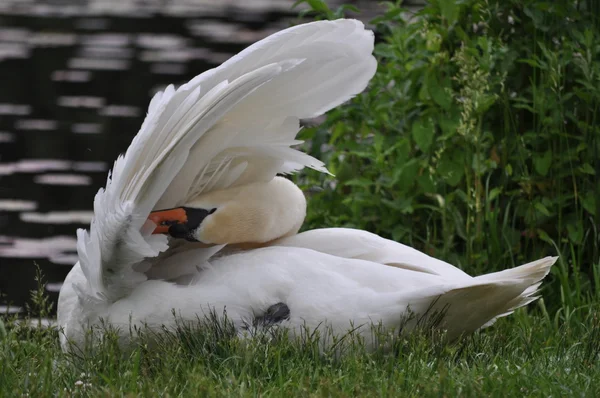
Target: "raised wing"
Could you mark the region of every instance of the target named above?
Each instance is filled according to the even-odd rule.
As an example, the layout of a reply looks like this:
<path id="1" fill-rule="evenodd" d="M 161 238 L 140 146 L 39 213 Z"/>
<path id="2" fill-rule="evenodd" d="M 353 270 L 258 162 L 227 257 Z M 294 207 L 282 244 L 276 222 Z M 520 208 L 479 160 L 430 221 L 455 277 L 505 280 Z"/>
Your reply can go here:
<path id="1" fill-rule="evenodd" d="M 210 88 L 224 79 L 240 76 L 247 71 L 272 63 L 298 61 L 297 65 L 267 82 L 234 108 L 207 133 L 200 137 L 192 149 L 184 167 L 185 171 L 176 177 L 157 204 L 157 208 L 168 208 L 182 205 L 206 190 L 220 189 L 253 181 L 269 180 L 279 173 L 290 173 L 308 167 L 326 172 L 322 162 L 289 147 L 300 142 L 294 140 L 299 130 L 299 119 L 317 116 L 346 101 L 363 90 L 375 72 L 377 64 L 372 54 L 374 38 L 372 32 L 366 30 L 360 21 L 353 20 L 318 21 L 293 27 L 277 33 L 251 46 L 215 69 L 201 75 L 196 79 L 198 84 Z"/>
<path id="2" fill-rule="evenodd" d="M 77 231 L 79 263 L 89 285 L 77 287 L 80 297 L 87 299 L 113 301 L 124 296 L 135 286 L 146 279 L 145 275 L 134 270 L 132 266 L 147 257 L 154 257 L 168 248 L 166 236 L 150 235 L 154 226 L 143 227 L 150 212 L 168 185 L 182 169 L 194 140 L 190 130 L 194 130 L 196 135 L 202 135 L 214 125 L 231 108 L 259 86 L 283 71 L 286 65 L 272 64 L 251 72 L 229 83 L 225 80 L 200 98 L 199 87 L 192 90 L 179 106 L 169 114 L 164 113 L 170 100 L 178 100 L 177 95 L 189 90 L 186 86 L 176 92 L 168 89 L 161 95 L 170 97 L 165 100 L 167 106 L 159 108 L 159 113 L 153 113 L 157 109 L 152 107 L 140 131 L 125 154 L 117 159 L 105 189 L 100 189 L 94 200 L 94 214 L 89 233 L 81 229 Z M 172 123 L 170 130 L 164 128 Z"/>
<path id="3" fill-rule="evenodd" d="M 87 279 L 87 286 L 77 286 L 80 298 L 113 301 L 125 295 L 146 278 L 145 274 L 134 271 L 133 266 L 148 257 L 154 257 L 168 248 L 166 236 L 151 235 L 152 227 L 145 224 L 152 209 L 173 207 L 183 204 L 201 193 L 253 181 L 269 180 L 279 173 L 290 173 L 306 167 L 326 171 L 321 162 L 292 148 L 299 128 L 299 119 L 317 116 L 347 100 L 363 90 L 375 72 L 376 62 L 372 55 L 373 33 L 365 30 L 361 22 L 353 20 L 315 22 L 286 29 L 256 43 L 216 68 L 198 76 L 176 90 L 171 86 L 153 97 L 144 124 L 125 154 L 117 159 L 105 189 L 99 190 L 94 202 L 94 218 L 89 231 L 78 230 L 78 245 L 79 263 Z"/>

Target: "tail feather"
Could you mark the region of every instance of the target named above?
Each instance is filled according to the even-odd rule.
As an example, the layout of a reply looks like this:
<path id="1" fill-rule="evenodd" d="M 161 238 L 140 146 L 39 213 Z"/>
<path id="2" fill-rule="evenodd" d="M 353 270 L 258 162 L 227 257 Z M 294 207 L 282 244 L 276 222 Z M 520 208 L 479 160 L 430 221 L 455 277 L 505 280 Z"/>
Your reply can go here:
<path id="1" fill-rule="evenodd" d="M 524 279 L 531 280 L 533 283 L 541 281 L 549 272 L 551 267 L 559 257 L 547 257 L 513 268 L 483 275 L 474 278 L 479 281 L 497 281 L 513 279 Z"/>
<path id="2" fill-rule="evenodd" d="M 549 272 L 551 267 L 556 261 L 558 257 L 547 257 L 515 268 L 475 277 L 472 285 L 455 288 L 441 295 L 433 308 L 435 310 L 445 310 L 445 314 L 442 325 L 448 332 L 447 337 L 452 340 L 465 333 L 469 333 L 481 328 L 490 326 L 499 318 L 513 313 L 516 309 L 531 303 L 539 297 L 535 295 L 541 285 L 541 281 Z"/>

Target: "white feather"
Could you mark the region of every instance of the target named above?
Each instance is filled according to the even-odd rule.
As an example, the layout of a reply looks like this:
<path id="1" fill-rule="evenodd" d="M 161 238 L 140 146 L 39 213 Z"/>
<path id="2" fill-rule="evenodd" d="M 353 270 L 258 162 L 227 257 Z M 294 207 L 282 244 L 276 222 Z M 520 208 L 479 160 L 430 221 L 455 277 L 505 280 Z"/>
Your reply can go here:
<path id="1" fill-rule="evenodd" d="M 99 191 L 94 202 L 94 216 L 89 232 L 78 230 L 79 264 L 86 280 L 86 286 L 78 286 L 80 299 L 112 302 L 124 296 L 147 278 L 133 266 L 168 249 L 167 238 L 141 232 L 148 215 L 154 209 L 178 206 L 207 191 L 255 181 L 267 181 L 279 173 L 287 173 L 309 167 L 326 172 L 323 162 L 290 148 L 299 129 L 299 118 L 316 116 L 347 100 L 364 89 L 376 70 L 376 62 L 372 55 L 374 37 L 358 20 L 340 20 L 309 23 L 281 31 L 251 46 L 213 70 L 203 73 L 177 89 L 171 86 L 153 96 L 141 128 L 125 154 L 117 159 L 105 188 Z"/>

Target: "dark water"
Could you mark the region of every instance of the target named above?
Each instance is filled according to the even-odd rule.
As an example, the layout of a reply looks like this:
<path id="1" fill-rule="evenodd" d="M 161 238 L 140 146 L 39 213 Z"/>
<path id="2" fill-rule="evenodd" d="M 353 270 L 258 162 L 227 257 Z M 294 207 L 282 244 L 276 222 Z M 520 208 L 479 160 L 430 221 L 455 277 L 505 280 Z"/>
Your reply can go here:
<path id="1" fill-rule="evenodd" d="M 248 45 L 289 25 L 298 13 L 290 8 L 294 0 L 127 0 L 49 1 L 1 0 L 0 5 L 0 294 L 0 313 L 21 311 L 35 286 L 36 264 L 40 266 L 47 283 L 46 288 L 52 300 L 56 300 L 63 279 L 77 259 L 75 229 L 89 226 L 93 198 L 99 187 L 104 186 L 107 172 L 116 156 L 125 150 L 141 124 L 151 95 L 169 83 L 181 84 L 201 72 L 219 64 Z M 363 18 L 368 20 L 377 6 L 375 1 L 355 2 L 366 12 Z"/>

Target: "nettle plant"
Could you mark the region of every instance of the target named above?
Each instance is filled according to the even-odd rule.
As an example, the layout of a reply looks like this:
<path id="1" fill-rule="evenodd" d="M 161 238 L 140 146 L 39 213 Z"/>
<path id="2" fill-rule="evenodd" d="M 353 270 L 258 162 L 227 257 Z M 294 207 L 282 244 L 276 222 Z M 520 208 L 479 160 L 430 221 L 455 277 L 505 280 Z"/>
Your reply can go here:
<path id="1" fill-rule="evenodd" d="M 544 254 L 562 254 L 561 264 L 555 272 L 561 282 L 561 303 L 577 305 L 586 293 L 600 296 L 599 223 L 600 123 L 600 4 L 594 1 L 484 0 L 458 1 L 434 0 L 414 15 L 398 4 L 386 3 L 387 11 L 371 22 L 376 33 L 378 70 L 368 89 L 350 103 L 329 113 L 323 124 L 303 131 L 309 153 L 325 161 L 335 178 L 308 172 L 297 179 L 311 194 L 306 227 L 341 226 L 363 228 L 413 246 L 462 266 L 473 273 L 502 269 Z M 316 18 L 337 18 L 356 9 L 347 6 L 332 12 L 321 0 L 306 1 Z"/>

